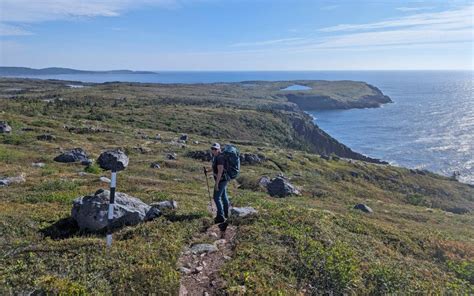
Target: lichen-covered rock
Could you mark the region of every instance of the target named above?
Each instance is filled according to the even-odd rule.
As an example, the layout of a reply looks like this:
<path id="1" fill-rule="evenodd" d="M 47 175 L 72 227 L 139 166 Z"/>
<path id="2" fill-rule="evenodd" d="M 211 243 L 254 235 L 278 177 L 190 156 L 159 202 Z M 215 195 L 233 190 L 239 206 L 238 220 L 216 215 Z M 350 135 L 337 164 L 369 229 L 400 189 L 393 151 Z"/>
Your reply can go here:
<path id="1" fill-rule="evenodd" d="M 364 204 L 358 204 L 354 206 L 354 210 L 355 209 L 362 211 L 366 213 L 373 213 L 373 210 L 371 208 Z"/>
<path id="2" fill-rule="evenodd" d="M 106 170 L 112 170 L 119 171 L 123 170 L 128 166 L 129 160 L 128 156 L 122 151 L 120 150 L 110 150 L 102 153 L 97 160 L 98 165 L 103 169 Z"/>
<path id="3" fill-rule="evenodd" d="M 88 156 L 86 152 L 81 148 L 75 148 L 73 149 L 65 152 L 54 158 L 54 161 L 59 162 L 66 163 L 79 162 L 86 161 L 88 160 Z"/>
<path id="4" fill-rule="evenodd" d="M 71 215 L 78 225 L 81 230 L 94 231 L 99 231 L 103 230 L 107 227 L 108 221 L 107 216 L 109 203 L 110 191 L 101 189 L 92 195 L 80 197 L 74 200 Z M 112 225 L 115 228 L 125 225 L 135 225 L 145 220 L 147 213 L 151 207 L 146 204 L 139 199 L 120 192 L 115 192 L 115 200 Z"/>
<path id="5" fill-rule="evenodd" d="M 275 178 L 271 180 L 271 181 L 267 186 L 267 190 L 269 194 L 273 197 L 285 197 L 293 195 L 298 195 L 300 194 L 298 190 L 285 178 L 281 176 L 279 176 Z"/>

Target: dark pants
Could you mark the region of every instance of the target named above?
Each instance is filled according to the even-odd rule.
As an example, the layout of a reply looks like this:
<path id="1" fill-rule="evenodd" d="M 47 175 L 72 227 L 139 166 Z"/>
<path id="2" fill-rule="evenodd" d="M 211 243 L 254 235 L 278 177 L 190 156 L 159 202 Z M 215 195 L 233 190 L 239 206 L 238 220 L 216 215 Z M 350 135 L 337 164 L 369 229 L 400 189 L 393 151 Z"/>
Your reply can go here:
<path id="1" fill-rule="evenodd" d="M 229 200 L 227 194 L 227 187 L 228 181 L 224 180 L 219 183 L 217 191 L 214 191 L 214 200 L 216 205 L 217 211 L 217 216 L 215 217 L 222 218 L 228 218 L 229 204 Z"/>

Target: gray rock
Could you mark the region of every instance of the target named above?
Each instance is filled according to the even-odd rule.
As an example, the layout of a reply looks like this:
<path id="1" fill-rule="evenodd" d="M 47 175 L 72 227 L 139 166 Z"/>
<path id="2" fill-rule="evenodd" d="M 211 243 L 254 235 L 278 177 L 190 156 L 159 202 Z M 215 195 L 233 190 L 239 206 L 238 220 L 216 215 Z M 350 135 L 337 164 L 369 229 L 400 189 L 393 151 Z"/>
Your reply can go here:
<path id="1" fill-rule="evenodd" d="M 147 212 L 144 220 L 146 221 L 150 221 L 161 216 L 162 212 L 157 208 L 152 206 Z"/>
<path id="2" fill-rule="evenodd" d="M 211 161 L 213 157 L 212 153 L 208 150 L 204 150 L 206 151 L 190 151 L 186 156 L 191 158 L 196 159 L 203 161 Z"/>
<path id="3" fill-rule="evenodd" d="M 179 140 L 184 141 L 188 141 L 188 135 L 186 134 L 181 134 L 180 138 L 179 139 Z"/>
<path id="4" fill-rule="evenodd" d="M 286 197 L 292 195 L 298 195 L 300 194 L 298 190 L 286 179 L 283 177 L 279 176 L 271 180 L 271 181 L 267 186 L 267 190 L 270 195 L 274 197 Z"/>
<path id="5" fill-rule="evenodd" d="M 106 151 L 101 154 L 97 160 L 98 165 L 103 169 L 105 170 L 109 170 L 122 171 L 128 166 L 129 160 L 128 156 L 122 151 L 117 149 L 118 150 L 112 150 Z"/>
<path id="6" fill-rule="evenodd" d="M 266 176 L 262 176 L 259 180 L 258 182 L 259 186 L 263 188 L 267 188 L 268 184 L 271 182 L 270 178 Z"/>
<path id="7" fill-rule="evenodd" d="M 39 162 L 34 162 L 36 163 L 32 163 L 32 166 L 37 168 L 41 168 L 45 167 L 45 163 Z"/>
<path id="8" fill-rule="evenodd" d="M 194 143 L 192 144 L 198 145 L 199 143 L 200 142 L 196 140 L 192 142 Z"/>
<path id="9" fill-rule="evenodd" d="M 355 209 L 362 211 L 366 213 L 373 213 L 373 210 L 371 208 L 364 204 L 358 204 L 354 206 L 354 210 Z"/>
<path id="10" fill-rule="evenodd" d="M 159 141 L 163 139 L 162 138 L 160 134 L 158 134 L 155 136 L 155 140 Z"/>
<path id="11" fill-rule="evenodd" d="M 152 203 L 151 202 L 150 206 L 157 209 L 162 210 L 168 209 L 173 210 L 177 208 L 177 202 L 173 200 L 166 200 L 168 201 L 164 201 Z"/>
<path id="12" fill-rule="evenodd" d="M 5 121 L 0 121 L 0 133 L 11 133 L 12 129 L 10 125 Z"/>
<path id="13" fill-rule="evenodd" d="M 180 267 L 179 270 L 180 272 L 186 275 L 192 274 L 190 273 L 192 272 L 191 269 L 184 267 Z"/>
<path id="14" fill-rule="evenodd" d="M 89 166 L 93 164 L 93 160 L 89 159 L 81 161 L 81 165 Z"/>
<path id="15" fill-rule="evenodd" d="M 107 216 L 109 203 L 109 198 L 110 192 L 107 190 L 100 189 L 93 195 L 80 197 L 74 200 L 71 215 L 78 225 L 81 230 L 96 231 L 104 230 L 107 226 L 108 222 Z M 126 225 L 135 225 L 143 221 L 151 207 L 144 203 L 139 199 L 120 192 L 116 192 L 112 224 L 114 228 Z"/>
<path id="16" fill-rule="evenodd" d="M 177 154 L 175 153 L 168 153 L 166 156 L 167 159 L 170 160 L 176 160 L 177 158 Z"/>
<path id="17" fill-rule="evenodd" d="M 44 141 L 53 141 L 57 138 L 54 135 L 48 134 L 37 135 L 37 140 Z"/>
<path id="18" fill-rule="evenodd" d="M 22 173 L 21 175 L 16 177 L 12 177 L 0 178 L 0 187 L 8 186 L 12 184 L 18 184 L 26 182 L 25 175 Z"/>
<path id="19" fill-rule="evenodd" d="M 215 245 L 211 244 L 195 244 L 197 245 L 193 245 L 190 250 L 194 254 L 210 253 L 218 251 L 218 249 Z"/>
<path id="20" fill-rule="evenodd" d="M 81 148 L 75 148 L 73 149 L 65 152 L 58 156 L 54 158 L 54 161 L 59 162 L 65 163 L 80 162 L 88 160 L 88 156 L 86 152 Z"/>
<path id="21" fill-rule="evenodd" d="M 141 154 L 147 154 L 151 152 L 151 149 L 146 147 L 140 146 L 136 147 L 133 147 L 133 151 L 134 150 Z"/>
<path id="22" fill-rule="evenodd" d="M 111 183 L 111 180 L 109 178 L 102 176 L 98 179 L 102 182 L 107 183 Z"/>
<path id="23" fill-rule="evenodd" d="M 240 154 L 240 161 L 242 165 L 253 165 L 262 163 L 265 159 L 265 158 L 263 155 L 259 154 L 259 155 L 248 153 L 242 153 L 244 154 Z"/>
<path id="24" fill-rule="evenodd" d="M 154 162 L 150 164 L 150 168 L 156 169 L 160 169 L 161 167 L 159 163 L 158 162 Z"/>
<path id="25" fill-rule="evenodd" d="M 231 216 L 234 217 L 242 218 L 250 216 L 257 215 L 258 213 L 259 212 L 252 207 L 242 207 L 240 208 L 236 207 L 232 207 L 234 208 L 231 208 Z"/>

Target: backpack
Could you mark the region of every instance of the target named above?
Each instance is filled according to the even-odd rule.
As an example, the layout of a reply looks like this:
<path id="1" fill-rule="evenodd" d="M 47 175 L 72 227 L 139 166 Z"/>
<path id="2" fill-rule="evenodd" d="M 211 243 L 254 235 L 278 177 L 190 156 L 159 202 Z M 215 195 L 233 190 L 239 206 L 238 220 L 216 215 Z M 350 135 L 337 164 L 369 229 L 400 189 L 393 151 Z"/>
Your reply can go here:
<path id="1" fill-rule="evenodd" d="M 222 151 L 225 160 L 224 169 L 226 175 L 229 180 L 234 179 L 239 175 L 240 171 L 240 153 L 238 149 L 234 146 L 229 144 L 225 145 L 223 150 Z"/>

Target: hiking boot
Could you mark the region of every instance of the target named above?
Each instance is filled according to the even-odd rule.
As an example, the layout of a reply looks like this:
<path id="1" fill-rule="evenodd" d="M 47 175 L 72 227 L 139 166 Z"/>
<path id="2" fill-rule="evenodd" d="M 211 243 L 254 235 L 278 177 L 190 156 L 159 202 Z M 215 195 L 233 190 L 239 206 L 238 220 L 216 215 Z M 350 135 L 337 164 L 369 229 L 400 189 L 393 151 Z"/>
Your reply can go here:
<path id="1" fill-rule="evenodd" d="M 214 218 L 214 222 L 217 224 L 219 224 L 225 222 L 226 220 L 225 218 L 221 216 L 218 216 Z"/>

